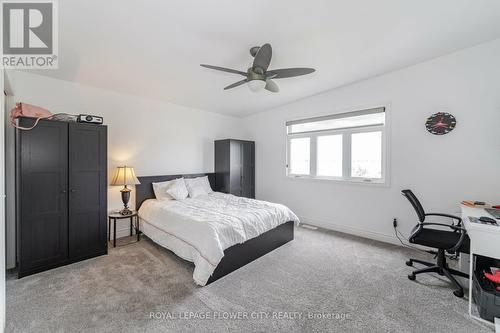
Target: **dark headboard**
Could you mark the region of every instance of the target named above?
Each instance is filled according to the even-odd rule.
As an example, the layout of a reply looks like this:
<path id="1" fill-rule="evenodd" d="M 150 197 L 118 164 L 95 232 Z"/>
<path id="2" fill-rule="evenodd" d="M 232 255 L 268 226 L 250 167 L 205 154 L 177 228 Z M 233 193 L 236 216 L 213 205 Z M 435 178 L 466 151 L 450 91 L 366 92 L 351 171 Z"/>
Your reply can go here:
<path id="1" fill-rule="evenodd" d="M 152 183 L 167 181 L 183 177 L 184 178 L 191 178 L 207 176 L 211 186 L 214 191 L 216 191 L 215 184 L 215 173 L 203 173 L 199 174 L 172 175 L 154 176 L 150 176 L 138 177 L 141 184 L 135 186 L 136 196 L 136 210 L 138 210 L 143 202 L 148 199 L 155 198 Z"/>

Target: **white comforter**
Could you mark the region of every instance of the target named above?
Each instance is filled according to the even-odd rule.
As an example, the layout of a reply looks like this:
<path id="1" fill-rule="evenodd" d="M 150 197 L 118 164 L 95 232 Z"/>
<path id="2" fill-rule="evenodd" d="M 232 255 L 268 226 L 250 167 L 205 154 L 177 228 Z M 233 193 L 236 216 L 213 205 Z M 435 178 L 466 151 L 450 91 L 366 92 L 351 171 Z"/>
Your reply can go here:
<path id="1" fill-rule="evenodd" d="M 278 226 L 289 221 L 299 222 L 298 218 L 290 209 L 283 205 L 215 192 L 209 195 L 181 200 L 162 201 L 154 199 L 145 201 L 139 210 L 141 224 L 145 223 L 149 224 L 148 228 L 140 228 L 150 233 L 154 230 L 168 234 L 170 244 L 162 244 L 184 259 L 194 262 L 195 266 L 193 277 L 196 283 L 204 286 L 224 255 L 224 250 L 236 244 L 242 243 Z M 145 232 L 147 236 L 154 240 L 156 237 Z M 186 243 L 189 247 L 189 251 L 186 251 Z"/>

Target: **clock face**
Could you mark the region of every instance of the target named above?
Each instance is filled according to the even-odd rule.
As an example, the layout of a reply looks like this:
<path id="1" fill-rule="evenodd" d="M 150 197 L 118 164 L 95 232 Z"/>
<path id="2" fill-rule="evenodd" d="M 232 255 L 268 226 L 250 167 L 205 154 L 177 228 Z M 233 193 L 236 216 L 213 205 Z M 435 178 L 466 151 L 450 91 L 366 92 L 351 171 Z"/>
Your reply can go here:
<path id="1" fill-rule="evenodd" d="M 448 113 L 440 112 L 432 115 L 428 117 L 425 125 L 427 130 L 431 133 L 435 135 L 443 135 L 448 133 L 454 129 L 456 125 L 456 120 L 454 116 Z"/>

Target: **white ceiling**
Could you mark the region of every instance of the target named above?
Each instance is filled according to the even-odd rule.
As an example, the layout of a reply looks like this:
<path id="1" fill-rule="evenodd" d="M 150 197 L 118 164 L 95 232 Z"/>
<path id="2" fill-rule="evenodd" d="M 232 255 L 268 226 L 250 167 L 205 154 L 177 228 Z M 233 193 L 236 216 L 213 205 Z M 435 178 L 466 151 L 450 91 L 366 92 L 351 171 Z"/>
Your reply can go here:
<path id="1" fill-rule="evenodd" d="M 141 0 L 65 0 L 59 1 L 60 31 L 60 68 L 56 71 L 38 71 L 39 74 L 107 89 L 180 104 L 220 113 L 242 116 L 268 109 L 294 100 L 491 40 L 500 38 L 500 1 L 494 0 L 348 0 L 272 0 L 237 1 L 233 0 Z M 248 51 L 250 47 L 270 42 L 274 53 L 270 68 L 299 67 L 314 67 L 318 72 L 302 77 L 276 80 L 282 90 L 277 95 L 263 90 L 253 94 L 246 85 L 224 92 L 223 87 L 242 78 L 240 76 L 201 68 L 199 64 L 204 63 L 228 67 L 245 71 L 252 60 Z"/>

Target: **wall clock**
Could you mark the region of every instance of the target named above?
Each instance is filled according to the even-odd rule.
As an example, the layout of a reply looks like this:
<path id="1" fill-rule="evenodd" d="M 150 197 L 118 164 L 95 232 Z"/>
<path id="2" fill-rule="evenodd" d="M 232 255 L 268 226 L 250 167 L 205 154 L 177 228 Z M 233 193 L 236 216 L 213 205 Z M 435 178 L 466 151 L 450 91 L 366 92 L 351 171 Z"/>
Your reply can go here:
<path id="1" fill-rule="evenodd" d="M 434 114 L 427 118 L 425 125 L 427 130 L 431 133 L 435 135 L 443 135 L 448 133 L 454 129 L 456 125 L 456 118 L 449 113 L 439 112 Z"/>

